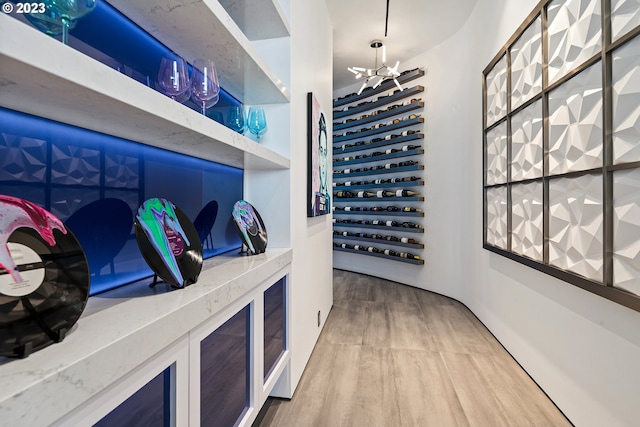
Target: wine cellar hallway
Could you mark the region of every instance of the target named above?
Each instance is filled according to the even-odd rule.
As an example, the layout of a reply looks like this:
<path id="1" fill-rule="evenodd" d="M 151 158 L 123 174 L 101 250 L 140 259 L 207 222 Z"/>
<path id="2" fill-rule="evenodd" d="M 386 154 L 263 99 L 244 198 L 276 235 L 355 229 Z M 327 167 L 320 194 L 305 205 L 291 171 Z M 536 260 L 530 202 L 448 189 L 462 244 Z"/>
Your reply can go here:
<path id="1" fill-rule="evenodd" d="M 462 304 L 449 298 L 405 285 L 356 273 L 334 270 L 334 305 L 298 387 L 291 400 L 269 398 L 253 427 L 316 426 L 493 426 L 568 426 L 572 425 L 477 318 Z"/>

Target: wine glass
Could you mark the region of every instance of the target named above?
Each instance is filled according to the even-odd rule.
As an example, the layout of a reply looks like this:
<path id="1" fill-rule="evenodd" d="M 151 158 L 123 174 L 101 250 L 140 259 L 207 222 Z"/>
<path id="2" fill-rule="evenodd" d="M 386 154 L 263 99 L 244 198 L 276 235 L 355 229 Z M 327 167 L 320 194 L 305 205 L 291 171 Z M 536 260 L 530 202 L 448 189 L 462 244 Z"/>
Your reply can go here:
<path id="1" fill-rule="evenodd" d="M 158 75 L 158 83 L 162 90 L 166 95 L 179 102 L 184 102 L 189 99 L 190 93 L 190 83 L 187 65 L 183 59 L 176 55 L 169 58 L 165 57 L 162 58 Z"/>
<path id="2" fill-rule="evenodd" d="M 228 127 L 233 130 L 239 133 L 244 133 L 246 126 L 244 107 L 240 105 L 235 106 L 233 105 L 229 107 L 227 122 Z"/>
<path id="3" fill-rule="evenodd" d="M 248 123 L 247 125 L 250 132 L 255 135 L 258 140 L 267 130 L 267 125 L 265 113 L 263 107 L 257 106 L 252 106 L 249 110 L 248 119 Z"/>
<path id="4" fill-rule="evenodd" d="M 211 60 L 196 59 L 193 64 L 191 83 L 191 96 L 194 101 L 200 105 L 202 114 L 206 116 L 206 109 L 218 103 L 220 87 L 214 62 Z"/>
<path id="5" fill-rule="evenodd" d="M 35 12 L 24 14 L 25 18 L 37 28 L 46 34 L 52 37 L 62 34 L 63 28 L 62 18 L 57 10 L 53 8 L 51 4 L 46 4 L 51 2 L 44 3 L 44 12 Z M 70 21 L 68 29 L 71 29 L 75 27 L 76 21 Z M 20 1 L 17 3 L 28 3 L 25 1 Z"/>
<path id="6" fill-rule="evenodd" d="M 71 23 L 91 12 L 97 6 L 97 0 L 50 0 L 41 2 L 49 6 L 59 14 L 62 22 L 62 43 L 68 44 L 68 31 L 71 27 Z"/>

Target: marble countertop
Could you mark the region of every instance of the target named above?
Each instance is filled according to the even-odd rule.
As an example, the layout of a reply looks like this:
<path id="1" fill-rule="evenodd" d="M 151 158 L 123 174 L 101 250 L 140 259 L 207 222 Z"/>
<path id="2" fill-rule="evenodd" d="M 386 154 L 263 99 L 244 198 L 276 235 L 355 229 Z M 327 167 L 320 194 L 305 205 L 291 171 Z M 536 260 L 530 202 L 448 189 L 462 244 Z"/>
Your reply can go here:
<path id="1" fill-rule="evenodd" d="M 62 343 L 54 344 L 21 360 L 1 359 L 0 368 L 0 425 L 47 425 L 79 406 L 200 324 L 215 315 L 291 263 L 292 249 L 270 249 L 264 254 L 248 257 L 235 254 L 218 256 L 205 261 L 198 283 L 180 290 L 172 290 L 161 284 L 152 289 L 148 287 L 149 280 L 120 288 L 113 291 L 91 297 L 81 317 Z"/>

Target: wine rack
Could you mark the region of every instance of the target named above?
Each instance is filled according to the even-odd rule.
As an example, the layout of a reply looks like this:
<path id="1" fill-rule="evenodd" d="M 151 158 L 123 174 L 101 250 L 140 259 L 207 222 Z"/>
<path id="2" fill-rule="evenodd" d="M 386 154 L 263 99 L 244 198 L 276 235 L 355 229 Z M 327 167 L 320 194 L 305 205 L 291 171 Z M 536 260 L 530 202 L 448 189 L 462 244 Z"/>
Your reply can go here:
<path id="1" fill-rule="evenodd" d="M 353 94 L 334 100 L 333 119 L 333 151 L 334 251 L 381 258 L 416 265 L 424 265 L 421 253 L 425 246 L 422 240 L 425 231 L 422 225 L 424 196 L 420 190 L 425 184 L 422 174 L 424 167 L 424 101 L 421 97 L 425 87 L 418 85 L 400 90 L 391 82 L 386 82 L 376 89 L 367 89 L 360 95 Z M 402 84 L 423 76 L 425 71 L 417 69 L 404 72 L 399 79 Z M 398 190 L 406 190 L 404 197 L 398 194 Z"/>

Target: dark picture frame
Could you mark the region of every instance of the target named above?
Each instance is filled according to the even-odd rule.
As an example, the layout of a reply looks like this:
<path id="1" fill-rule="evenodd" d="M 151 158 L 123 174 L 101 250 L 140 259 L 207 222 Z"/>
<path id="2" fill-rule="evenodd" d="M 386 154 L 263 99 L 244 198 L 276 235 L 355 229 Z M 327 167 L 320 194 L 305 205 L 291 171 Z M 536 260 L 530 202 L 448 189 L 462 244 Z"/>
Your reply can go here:
<path id="1" fill-rule="evenodd" d="M 314 217 L 329 214 L 331 209 L 330 202 L 328 136 L 325 116 L 316 97 L 310 91 L 307 95 L 307 122 L 308 156 L 307 169 L 308 173 L 307 182 L 307 217 Z"/>

